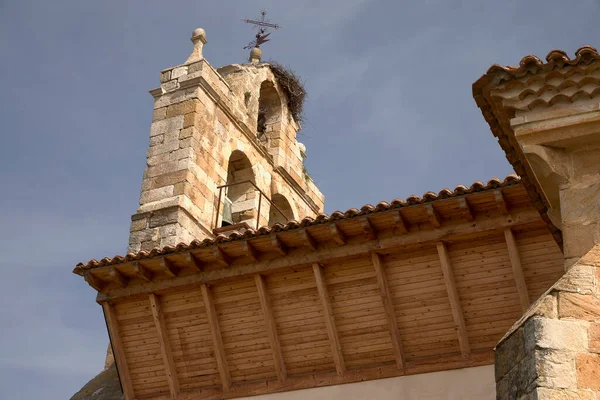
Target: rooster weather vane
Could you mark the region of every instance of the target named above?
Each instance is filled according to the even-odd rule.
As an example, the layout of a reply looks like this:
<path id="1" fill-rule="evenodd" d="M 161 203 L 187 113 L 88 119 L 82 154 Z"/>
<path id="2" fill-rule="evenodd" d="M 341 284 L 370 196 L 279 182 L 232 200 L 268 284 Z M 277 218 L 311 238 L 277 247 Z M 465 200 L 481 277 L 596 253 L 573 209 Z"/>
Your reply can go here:
<path id="1" fill-rule="evenodd" d="M 254 40 L 244 47 L 244 49 L 258 48 L 263 44 L 270 40 L 268 38 L 272 32 L 268 32 L 268 28 L 278 29 L 281 27 L 277 24 L 270 23 L 266 18 L 267 13 L 265 9 L 261 11 L 261 16 L 259 20 L 243 19 L 244 22 L 254 25 L 258 30 Z"/>

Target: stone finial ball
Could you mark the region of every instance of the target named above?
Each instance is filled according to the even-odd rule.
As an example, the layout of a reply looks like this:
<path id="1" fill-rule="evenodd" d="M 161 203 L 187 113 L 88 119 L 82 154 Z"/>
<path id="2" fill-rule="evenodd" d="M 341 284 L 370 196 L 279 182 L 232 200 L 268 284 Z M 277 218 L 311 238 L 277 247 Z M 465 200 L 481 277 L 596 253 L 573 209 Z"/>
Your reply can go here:
<path id="1" fill-rule="evenodd" d="M 206 38 L 206 35 L 205 30 L 201 28 L 198 28 L 193 31 L 192 37 L 191 39 L 193 40 L 198 38 L 202 38 L 205 42 Z"/>
<path id="2" fill-rule="evenodd" d="M 252 49 L 250 53 L 250 58 L 260 59 L 262 54 L 262 50 L 256 47 Z"/>

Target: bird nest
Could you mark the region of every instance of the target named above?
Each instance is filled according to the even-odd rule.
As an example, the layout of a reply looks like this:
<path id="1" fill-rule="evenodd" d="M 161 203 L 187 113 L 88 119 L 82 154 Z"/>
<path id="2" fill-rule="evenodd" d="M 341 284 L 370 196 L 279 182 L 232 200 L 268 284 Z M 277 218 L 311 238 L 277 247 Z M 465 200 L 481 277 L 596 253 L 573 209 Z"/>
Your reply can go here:
<path id="1" fill-rule="evenodd" d="M 278 82 L 279 86 L 283 89 L 288 99 L 288 108 L 296 122 L 302 122 L 304 118 L 303 113 L 303 105 L 305 100 L 306 94 L 303 84 L 300 79 L 293 70 L 278 63 L 279 62 L 269 61 L 270 68 Z"/>

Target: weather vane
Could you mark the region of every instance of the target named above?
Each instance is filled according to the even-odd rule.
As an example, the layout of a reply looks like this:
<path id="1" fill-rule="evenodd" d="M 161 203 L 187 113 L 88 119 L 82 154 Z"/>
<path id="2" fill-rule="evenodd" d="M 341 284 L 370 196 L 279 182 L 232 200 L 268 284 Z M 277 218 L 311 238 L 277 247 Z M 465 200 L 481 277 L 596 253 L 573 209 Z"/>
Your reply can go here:
<path id="1" fill-rule="evenodd" d="M 243 21 L 250 24 L 254 25 L 258 29 L 258 33 L 256 34 L 255 39 L 243 48 L 246 49 L 259 48 L 263 44 L 270 40 L 266 38 L 272 33 L 267 33 L 269 28 L 279 29 L 280 25 L 271 23 L 266 19 L 267 12 L 263 9 L 261 12 L 261 16 L 259 20 L 244 19 Z"/>

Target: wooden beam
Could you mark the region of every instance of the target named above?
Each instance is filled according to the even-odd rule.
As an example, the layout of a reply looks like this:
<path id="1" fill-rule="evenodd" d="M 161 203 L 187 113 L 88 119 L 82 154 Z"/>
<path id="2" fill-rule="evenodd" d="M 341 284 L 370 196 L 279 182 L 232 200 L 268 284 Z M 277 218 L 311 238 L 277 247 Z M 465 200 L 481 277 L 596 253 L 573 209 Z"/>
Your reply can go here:
<path id="1" fill-rule="evenodd" d="M 520 301 L 523 311 L 526 311 L 529 307 L 531 303 L 530 302 L 529 296 L 518 249 L 514 235 L 510 228 L 506 228 L 504 231 L 505 238 L 508 250 L 510 262 Z"/>
<path id="2" fill-rule="evenodd" d="M 366 236 L 368 240 L 375 240 L 377 237 L 377 231 L 371 222 L 368 218 L 369 217 L 361 217 L 360 220 L 361 225 L 362 229 Z"/>
<path id="3" fill-rule="evenodd" d="M 176 373 L 176 369 L 169 341 L 167 334 L 167 330 L 163 314 L 161 308 L 160 300 L 154 293 L 150 293 L 149 298 L 154 322 L 157 332 L 164 368 L 170 391 L 171 399 L 176 400 L 179 394 L 180 390 L 178 378 Z"/>
<path id="4" fill-rule="evenodd" d="M 287 246 L 281 241 L 277 235 L 278 234 L 271 234 L 270 237 L 271 245 L 279 254 L 283 256 L 287 255 L 287 250 L 288 252 Z"/>
<path id="5" fill-rule="evenodd" d="M 331 225 L 330 223 L 330 235 L 331 233 L 333 239 L 336 243 L 340 245 L 344 245 L 347 243 L 347 239 L 344 233 L 339 228 L 336 223 L 332 223 Z"/>
<path id="6" fill-rule="evenodd" d="M 450 259 L 445 243 L 441 242 L 437 242 L 436 244 L 446 287 L 450 304 L 455 326 L 457 332 L 459 344 L 462 355 L 465 359 L 469 358 L 471 354 L 470 346 L 464 316 L 457 289 Z"/>
<path id="7" fill-rule="evenodd" d="M 499 209 L 503 215 L 508 215 L 509 213 L 509 209 L 502 192 L 501 189 L 497 189 L 495 190 L 494 191 L 494 197 L 497 205 Z"/>
<path id="8" fill-rule="evenodd" d="M 203 271 L 203 263 L 196 257 L 190 252 L 186 253 L 183 253 L 184 258 L 187 264 L 189 265 L 197 271 L 199 272 Z"/>
<path id="9" fill-rule="evenodd" d="M 231 265 L 232 261 L 233 261 L 231 257 L 224 252 L 219 246 L 215 246 L 213 250 L 213 255 L 218 263 L 222 266 L 226 267 Z"/>
<path id="10" fill-rule="evenodd" d="M 471 208 L 466 198 L 462 197 L 458 197 L 457 200 L 463 216 L 466 220 L 470 222 L 474 220 L 475 218 Z"/>
<path id="11" fill-rule="evenodd" d="M 137 276 L 143 280 L 148 282 L 152 281 L 153 277 L 153 273 L 147 268 L 142 265 L 138 262 L 137 261 L 133 263 L 133 269 L 136 275 Z"/>
<path id="12" fill-rule="evenodd" d="M 339 376 L 343 376 L 345 372 L 345 364 L 341 345 L 337 331 L 331 305 L 327 287 L 325 280 L 323 267 L 316 263 L 312 264 L 316 284 L 323 310 L 325 322 L 336 368 L 337 373 Z"/>
<path id="13" fill-rule="evenodd" d="M 169 260 L 165 257 L 161 257 L 159 260 L 159 264 L 161 269 L 163 269 L 166 274 L 171 277 L 175 277 L 177 276 L 179 272 L 178 268 L 176 268 L 173 262 Z"/>
<path id="14" fill-rule="evenodd" d="M 427 216 L 431 224 L 434 228 L 440 228 L 441 226 L 441 222 L 440 218 L 438 214 L 431 203 L 423 204 L 427 214 Z"/>
<path id="15" fill-rule="evenodd" d="M 400 210 L 396 210 L 396 211 L 392 213 L 392 216 L 395 224 L 394 231 L 403 234 L 408 232 L 408 225 L 402 215 Z"/>
<path id="16" fill-rule="evenodd" d="M 404 366 L 404 353 L 400 334 L 393 304 L 388 285 L 387 277 L 382 265 L 381 256 L 376 253 L 372 253 L 372 258 L 375 269 L 381 295 L 387 320 L 392 343 L 393 344 L 397 367 L 401 370 Z"/>
<path id="17" fill-rule="evenodd" d="M 220 377 L 223 388 L 223 391 L 228 391 L 231 386 L 231 377 L 226 357 L 223 343 L 211 290 L 206 284 L 202 284 L 201 287 L 202 294 L 207 316 L 208 323 L 214 350 L 215 356 Z"/>
<path id="18" fill-rule="evenodd" d="M 269 339 L 273 357 L 274 364 L 279 381 L 283 383 L 287 378 L 287 373 L 276 327 L 276 323 L 273 315 L 269 297 L 267 290 L 266 283 L 263 276 L 258 273 L 255 277 L 255 283 L 257 288 L 262 310 L 264 320 Z"/>
<path id="19" fill-rule="evenodd" d="M 310 248 L 310 249 L 314 251 L 317 250 L 318 246 L 317 242 L 315 240 L 305 228 L 299 230 L 299 232 L 306 246 Z"/>
<path id="20" fill-rule="evenodd" d="M 126 287 L 128 283 L 129 279 L 113 266 L 109 268 L 109 274 L 112 280 L 116 282 L 122 287 Z"/>
<path id="21" fill-rule="evenodd" d="M 308 252 L 291 253 L 286 257 L 278 257 L 268 262 L 241 264 L 234 268 L 216 268 L 208 269 L 200 273 L 181 276 L 171 279 L 156 279 L 151 282 L 140 285 L 130 285 L 126 288 L 115 287 L 105 288 L 96 298 L 97 302 L 102 302 L 110 299 L 175 288 L 184 285 L 197 284 L 218 281 L 246 275 L 275 271 L 300 265 L 311 265 L 312 263 L 345 258 L 363 256 L 373 251 L 379 251 L 389 249 L 399 249 L 416 244 L 433 243 L 442 240 L 461 240 L 481 234 L 494 233 L 502 234 L 504 228 L 509 227 L 527 226 L 531 224 L 539 224 L 543 222 L 537 210 L 532 208 L 519 212 L 513 211 L 510 216 L 497 215 L 489 218 L 480 218 L 468 224 L 463 221 L 449 221 L 444 225 L 444 229 L 413 231 L 403 235 L 382 236 L 376 241 L 364 241 L 341 246 L 335 245 L 319 247 L 318 251 Z"/>
<path id="22" fill-rule="evenodd" d="M 125 400 L 135 400 L 135 396 L 123 345 L 120 336 L 117 318 L 113 307 L 110 303 L 106 302 L 102 304 L 102 305 L 107 326 L 109 333 L 109 337 L 113 351 L 116 364 L 124 395 L 125 395 Z"/>
<path id="23" fill-rule="evenodd" d="M 84 272 L 84 278 L 87 283 L 93 288 L 97 291 L 99 292 L 103 290 L 105 286 L 105 283 L 94 275 L 93 274 L 91 270 L 88 270 Z"/>
<path id="24" fill-rule="evenodd" d="M 242 241 L 242 246 L 244 253 L 248 256 L 255 262 L 259 262 L 259 253 L 255 248 L 250 245 L 248 241 L 244 241 L 243 243 Z"/>

